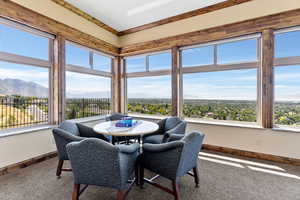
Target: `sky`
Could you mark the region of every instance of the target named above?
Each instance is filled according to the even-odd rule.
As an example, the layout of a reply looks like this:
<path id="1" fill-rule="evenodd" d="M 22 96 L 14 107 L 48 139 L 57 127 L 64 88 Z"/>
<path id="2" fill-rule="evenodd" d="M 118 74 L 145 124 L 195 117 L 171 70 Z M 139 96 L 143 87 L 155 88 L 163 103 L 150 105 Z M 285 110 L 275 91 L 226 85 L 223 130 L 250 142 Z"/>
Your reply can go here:
<path id="1" fill-rule="evenodd" d="M 238 70 L 211 72 L 188 74 L 183 74 L 183 94 L 185 99 L 215 99 L 238 100 L 256 100 L 257 91 L 257 69 L 247 69 L 245 70 Z M 48 60 L 48 39 L 34 35 L 2 25 L 0 25 L 0 51 Z M 67 97 L 110 97 L 110 79 L 101 77 L 70 72 L 66 72 L 66 83 Z M 128 79 L 128 98 L 171 98 L 171 80 L 170 76 L 157 76 L 155 77 L 132 78 Z M 300 81 L 300 66 L 284 66 L 280 67 L 275 67 L 275 101 L 300 101 L 300 93 L 299 89 Z M 254 38 L 250 40 L 222 44 L 217 47 L 217 64 L 227 64 L 239 62 L 257 61 L 257 42 Z M 48 88 L 48 69 L 11 63 L 0 61 L 0 79 L 13 78 L 34 82 Z M 277 35 L 275 39 L 275 55 L 277 58 L 291 56 L 300 56 L 300 31 L 296 32 L 291 32 Z M 207 65 L 212 64 L 214 60 L 213 55 L 214 50 L 212 46 L 205 46 L 201 47 L 182 51 L 182 67 Z M 85 49 L 80 49 L 68 43 L 66 49 L 66 59 L 68 64 L 77 65 L 89 68 L 89 52 Z M 149 56 L 149 70 L 152 71 L 162 69 L 171 69 L 171 54 L 167 52 L 160 54 Z M 127 59 L 127 72 L 133 72 L 142 71 L 146 69 L 145 62 L 145 57 L 138 57 Z M 106 71 L 110 71 L 111 59 L 98 54 L 94 54 L 94 69 Z"/>

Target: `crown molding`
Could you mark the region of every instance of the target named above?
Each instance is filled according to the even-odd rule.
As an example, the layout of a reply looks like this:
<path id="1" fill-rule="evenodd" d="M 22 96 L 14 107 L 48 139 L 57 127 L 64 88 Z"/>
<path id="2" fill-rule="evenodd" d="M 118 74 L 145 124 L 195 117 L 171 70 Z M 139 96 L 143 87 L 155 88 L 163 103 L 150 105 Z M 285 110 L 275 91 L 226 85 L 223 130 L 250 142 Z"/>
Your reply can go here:
<path id="1" fill-rule="evenodd" d="M 100 27 L 116 35 L 118 35 L 119 32 L 113 28 L 107 25 L 99 20 L 95 18 L 83 11 L 69 3 L 63 0 L 50 0 L 57 4 L 74 13 L 95 24 Z"/>

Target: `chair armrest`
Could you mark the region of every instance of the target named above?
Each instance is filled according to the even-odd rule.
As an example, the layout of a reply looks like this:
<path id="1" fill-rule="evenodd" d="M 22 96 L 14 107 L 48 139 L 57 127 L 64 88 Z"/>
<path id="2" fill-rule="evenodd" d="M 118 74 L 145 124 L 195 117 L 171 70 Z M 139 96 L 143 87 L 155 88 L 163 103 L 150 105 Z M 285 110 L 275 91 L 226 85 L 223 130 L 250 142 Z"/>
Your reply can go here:
<path id="1" fill-rule="evenodd" d="M 160 144 L 151 144 L 147 143 L 143 145 L 143 151 L 146 152 L 151 152 L 156 153 L 163 152 L 178 148 L 182 148 L 184 146 L 184 142 L 182 141 L 173 141 L 175 142 L 171 142 Z"/>
<path id="2" fill-rule="evenodd" d="M 127 145 L 121 144 L 123 145 L 114 145 L 118 147 L 121 153 L 130 154 L 136 153 L 139 149 L 140 145 L 137 143 L 129 145 Z"/>
<path id="3" fill-rule="evenodd" d="M 168 138 L 167 142 L 177 141 L 182 139 L 185 135 L 183 134 L 170 134 L 169 138 Z"/>
<path id="4" fill-rule="evenodd" d="M 70 133 L 62 129 L 58 128 L 54 128 L 53 131 L 54 135 L 59 137 L 63 139 L 67 142 L 80 141 L 84 139 L 84 138 L 70 134 Z"/>
<path id="5" fill-rule="evenodd" d="M 90 138 L 96 138 L 101 139 L 108 142 L 110 140 L 104 136 L 104 135 L 96 133 L 93 129 L 93 128 L 87 126 L 79 123 L 76 123 L 77 126 L 79 130 L 80 134 L 81 137 Z"/>

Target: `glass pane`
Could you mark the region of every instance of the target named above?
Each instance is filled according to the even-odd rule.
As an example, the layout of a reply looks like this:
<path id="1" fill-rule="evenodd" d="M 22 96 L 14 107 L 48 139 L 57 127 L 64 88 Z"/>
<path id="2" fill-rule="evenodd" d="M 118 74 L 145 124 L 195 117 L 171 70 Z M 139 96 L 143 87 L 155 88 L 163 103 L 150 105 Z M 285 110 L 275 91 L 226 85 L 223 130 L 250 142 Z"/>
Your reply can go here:
<path id="1" fill-rule="evenodd" d="M 128 112 L 131 113 L 147 114 L 156 115 L 171 115 L 171 76 L 158 76 L 155 77 L 131 78 L 127 79 L 128 101 Z"/>
<path id="2" fill-rule="evenodd" d="M 102 77 L 91 75 L 72 72 L 67 71 L 66 74 L 66 110 L 65 108 L 66 119 L 70 119 L 87 117 L 99 115 L 105 115 L 110 113 L 110 107 L 111 85 L 111 79 L 109 78 Z"/>
<path id="3" fill-rule="evenodd" d="M 217 55 L 218 53 L 217 63 L 220 64 L 236 63 L 243 62 L 257 61 L 258 60 L 257 55 L 258 54 L 257 49 L 257 39 L 252 39 L 250 40 L 246 40 L 221 44 L 220 43 L 217 47 Z"/>
<path id="4" fill-rule="evenodd" d="M 89 51 L 86 49 L 81 48 L 77 46 L 67 43 L 66 46 L 66 63 L 69 64 L 84 67 L 90 68 L 89 59 Z"/>
<path id="5" fill-rule="evenodd" d="M 144 56 L 142 57 L 137 57 L 127 58 L 126 61 L 126 72 L 137 72 L 146 71 L 146 57 Z"/>
<path id="6" fill-rule="evenodd" d="M 93 53 L 93 69 L 97 70 L 110 72 L 111 70 L 111 61 L 112 59 L 108 57 L 100 55 L 101 54 Z"/>
<path id="7" fill-rule="evenodd" d="M 189 74 L 183 74 L 183 92 L 184 102 L 183 115 L 189 118 L 199 118 L 207 120 L 225 120 L 233 122 L 235 121 L 256 122 L 256 109 L 257 87 L 257 69 L 250 69 L 248 70 L 233 70 L 229 71 L 213 72 Z"/>
<path id="8" fill-rule="evenodd" d="M 150 71 L 155 70 L 160 70 L 171 69 L 172 63 L 171 53 L 160 53 L 162 54 L 158 54 L 149 56 L 149 69 Z"/>
<path id="9" fill-rule="evenodd" d="M 289 32 L 275 35 L 275 57 L 279 58 L 281 57 L 300 56 L 300 50 L 299 46 L 300 40 L 300 31 L 296 31 L 294 32 Z"/>
<path id="10" fill-rule="evenodd" d="M 10 128 L 14 128 L 26 126 L 31 126 L 35 124 L 43 124 L 48 123 L 48 104 L 49 82 L 48 78 L 49 74 L 48 69 L 18 64 L 14 64 L 0 61 L 0 75 L 1 73 L 0 82 L 0 130 Z"/>
<path id="11" fill-rule="evenodd" d="M 281 126 L 287 126 L 295 128 L 300 128 L 300 88 L 300 66 L 285 66 L 281 67 L 275 67 L 274 70 L 275 89 L 274 108 L 274 124 Z"/>
<path id="12" fill-rule="evenodd" d="M 209 65 L 214 64 L 214 47 L 212 46 L 207 46 L 203 47 L 184 50 L 182 52 L 182 66 L 185 67 L 192 66 L 196 66 Z"/>
<path id="13" fill-rule="evenodd" d="M 44 37 L 39 36 L 20 30 L 8 26 L 2 25 L 0 23 L 0 51 L 30 57 L 46 60 L 49 60 L 49 39 Z"/>

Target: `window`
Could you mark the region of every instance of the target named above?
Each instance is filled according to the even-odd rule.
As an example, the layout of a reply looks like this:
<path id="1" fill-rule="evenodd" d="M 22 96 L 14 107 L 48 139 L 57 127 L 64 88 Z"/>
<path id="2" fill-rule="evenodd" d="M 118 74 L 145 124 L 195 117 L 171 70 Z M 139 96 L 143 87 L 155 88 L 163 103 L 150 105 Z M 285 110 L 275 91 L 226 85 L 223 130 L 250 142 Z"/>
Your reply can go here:
<path id="1" fill-rule="evenodd" d="M 233 123 L 239 122 L 254 123 L 257 121 L 257 78 L 259 62 L 258 61 L 258 47 L 259 35 L 255 35 L 249 39 L 245 39 L 239 38 L 238 40 L 232 39 L 228 42 L 219 41 L 209 46 L 203 46 L 190 49 L 184 49 L 181 51 L 183 72 L 182 84 L 183 98 L 183 116 L 187 118 L 199 119 L 209 121 L 225 121 Z M 189 65 L 197 67 L 191 70 L 184 67 Z M 205 69 L 200 65 L 206 65 Z M 217 51 L 214 54 L 214 47 Z"/>
<path id="2" fill-rule="evenodd" d="M 130 113 L 136 114 L 155 115 L 171 115 L 171 76 L 156 76 L 154 77 L 149 77 L 129 78 L 127 81 L 128 111 Z"/>
<path id="3" fill-rule="evenodd" d="M 49 74 L 52 64 L 49 58 L 49 45 L 53 45 L 53 36 L 25 26 L 11 21 L 5 20 L 0 18 L 0 102 L 0 130 L 48 123 L 50 110 L 48 105 L 50 96 L 49 91 Z"/>
<path id="4" fill-rule="evenodd" d="M 168 50 L 168 52 L 164 52 L 147 55 L 138 56 L 130 57 L 126 58 L 126 71 L 127 73 L 138 72 L 152 71 L 167 70 L 171 70 L 172 65 L 172 61 L 171 54 Z"/>
<path id="5" fill-rule="evenodd" d="M 111 109 L 111 73 L 112 57 L 103 54 L 82 46 L 70 44 L 68 42 L 65 47 L 72 46 L 70 51 L 66 50 L 66 56 L 68 65 L 66 67 L 66 94 L 65 117 L 67 119 L 73 119 L 80 118 L 103 115 L 109 114 Z M 80 56 L 78 57 L 77 52 Z"/>
<path id="6" fill-rule="evenodd" d="M 214 46 L 210 45 L 212 46 L 206 46 L 197 48 L 193 48 L 187 49 L 182 51 L 182 67 L 200 66 L 205 65 L 209 65 L 214 64 Z"/>
<path id="7" fill-rule="evenodd" d="M 82 67 L 96 70 L 98 71 L 111 72 L 112 61 L 112 57 L 90 49 L 67 41 L 66 46 L 66 61 L 67 65 L 77 67 Z"/>
<path id="8" fill-rule="evenodd" d="M 170 74 L 171 72 L 172 60 L 170 51 L 165 51 L 167 52 L 163 52 L 146 55 L 125 58 L 126 65 L 127 87 L 127 111 L 134 114 L 153 115 L 171 115 L 171 78 Z M 131 72 L 145 72 L 137 75 L 136 74 Z M 154 72 L 156 75 L 152 76 Z"/>
<path id="9" fill-rule="evenodd" d="M 300 95 L 299 91 L 300 79 L 300 61 L 298 56 L 300 56 L 298 43 L 300 42 L 300 31 L 294 30 L 281 30 L 275 34 L 275 46 L 274 87 L 274 118 L 273 122 L 276 127 L 280 127 L 298 129 L 300 128 Z M 282 59 L 284 59 L 284 65 L 282 65 Z"/>

